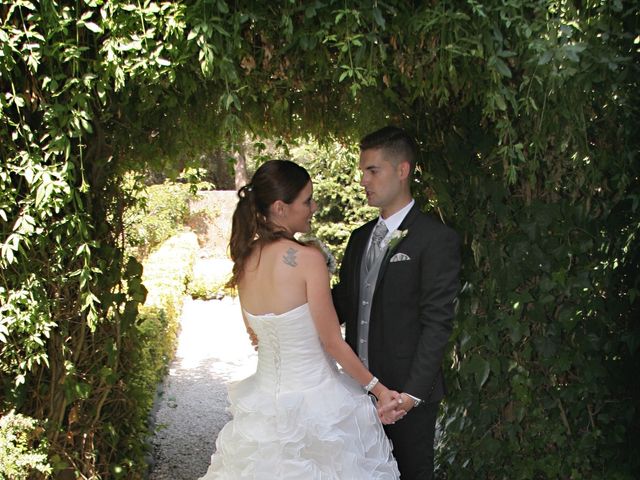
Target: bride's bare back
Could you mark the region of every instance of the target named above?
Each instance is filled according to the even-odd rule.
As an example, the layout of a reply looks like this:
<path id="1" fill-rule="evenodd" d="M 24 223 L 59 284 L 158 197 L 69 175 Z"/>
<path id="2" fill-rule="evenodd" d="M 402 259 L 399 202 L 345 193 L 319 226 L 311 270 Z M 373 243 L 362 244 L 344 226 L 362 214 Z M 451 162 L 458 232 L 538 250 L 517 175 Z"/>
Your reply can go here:
<path id="1" fill-rule="evenodd" d="M 312 247 L 306 247 L 287 239 L 280 239 L 260 248 L 256 247 L 246 260 L 245 267 L 240 281 L 237 286 L 242 306 L 247 312 L 257 315 L 270 313 L 281 314 L 308 302 L 306 280 L 304 274 L 305 261 L 311 252 Z"/>
<path id="2" fill-rule="evenodd" d="M 325 349 L 342 367 L 348 373 L 362 385 L 366 385 L 373 376 L 363 365 L 342 337 L 337 316 L 333 305 L 329 283 L 329 276 L 323 255 L 317 248 L 304 246 L 287 239 L 280 239 L 252 252 L 247 259 L 238 286 L 241 305 L 244 310 L 254 315 L 286 313 L 308 302 L 310 313 L 320 339 Z M 377 384 L 373 393 L 380 398 L 380 392 L 391 393 L 381 384 Z"/>

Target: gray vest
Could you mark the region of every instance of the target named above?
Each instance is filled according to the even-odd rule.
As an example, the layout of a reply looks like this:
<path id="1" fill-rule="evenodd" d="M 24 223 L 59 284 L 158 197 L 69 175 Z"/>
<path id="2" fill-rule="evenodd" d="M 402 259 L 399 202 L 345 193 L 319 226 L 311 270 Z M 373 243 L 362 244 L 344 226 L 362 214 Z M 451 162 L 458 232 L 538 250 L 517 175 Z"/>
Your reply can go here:
<path id="1" fill-rule="evenodd" d="M 358 355 L 365 367 L 369 368 L 368 355 L 370 316 L 373 296 L 380 267 L 385 256 L 387 248 L 386 245 L 381 251 L 371 268 L 367 273 L 366 268 L 366 253 L 363 255 L 360 268 L 360 287 L 357 330 L 358 334 Z"/>

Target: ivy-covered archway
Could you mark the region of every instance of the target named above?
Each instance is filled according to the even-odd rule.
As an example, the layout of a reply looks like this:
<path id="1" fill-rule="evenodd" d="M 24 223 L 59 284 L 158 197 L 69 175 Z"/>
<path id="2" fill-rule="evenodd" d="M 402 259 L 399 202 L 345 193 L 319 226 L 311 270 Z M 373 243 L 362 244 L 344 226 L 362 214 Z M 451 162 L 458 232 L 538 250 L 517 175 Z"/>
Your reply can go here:
<path id="1" fill-rule="evenodd" d="M 451 393 L 446 404 L 439 460 L 442 478 L 636 478 L 639 388 L 633 380 L 638 369 L 638 230 L 638 35 L 639 5 L 630 1 L 477 1 L 430 2 L 355 0 L 257 2 L 216 0 L 165 2 L 19 0 L 0 5 L 0 156 L 1 281 L 0 286 L 0 414 L 12 408 L 45 421 L 52 456 L 87 476 L 135 478 L 141 471 L 143 418 L 132 394 L 131 373 L 141 341 L 135 322 L 138 303 L 144 298 L 138 264 L 122 257 L 122 211 L 130 200 L 120 182 L 125 171 L 147 168 L 174 170 L 209 147 L 235 143 L 246 131 L 265 136 L 337 138 L 347 143 L 388 122 L 413 131 L 422 147 L 417 193 L 464 236 L 464 282 L 450 356 Z"/>

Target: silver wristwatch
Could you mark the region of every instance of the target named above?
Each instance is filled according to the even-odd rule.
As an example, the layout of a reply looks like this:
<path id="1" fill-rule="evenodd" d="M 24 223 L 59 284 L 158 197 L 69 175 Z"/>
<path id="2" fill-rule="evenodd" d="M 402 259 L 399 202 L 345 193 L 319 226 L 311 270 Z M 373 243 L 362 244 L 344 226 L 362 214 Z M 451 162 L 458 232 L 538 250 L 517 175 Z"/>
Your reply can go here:
<path id="1" fill-rule="evenodd" d="M 414 408 L 420 406 L 423 402 L 424 401 L 416 397 L 405 392 L 405 394 L 414 400 Z"/>

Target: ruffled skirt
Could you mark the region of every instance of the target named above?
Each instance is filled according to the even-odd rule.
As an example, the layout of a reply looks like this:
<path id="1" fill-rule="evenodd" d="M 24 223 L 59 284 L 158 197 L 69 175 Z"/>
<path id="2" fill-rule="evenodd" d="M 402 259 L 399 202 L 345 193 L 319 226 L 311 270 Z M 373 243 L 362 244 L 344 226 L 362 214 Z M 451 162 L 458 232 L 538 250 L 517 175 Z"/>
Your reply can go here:
<path id="1" fill-rule="evenodd" d="M 273 392 L 261 387 L 255 375 L 229 387 L 230 408 L 233 418 L 220 432 L 208 472 L 201 480 L 232 480 L 245 479 L 264 480 L 285 479 L 308 480 L 386 480 L 399 478 L 397 466 L 391 452 L 391 444 L 385 435 L 372 401 L 351 378 L 340 372 L 334 372 L 314 388 L 301 391 Z"/>

